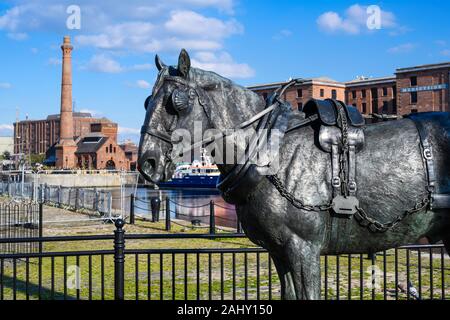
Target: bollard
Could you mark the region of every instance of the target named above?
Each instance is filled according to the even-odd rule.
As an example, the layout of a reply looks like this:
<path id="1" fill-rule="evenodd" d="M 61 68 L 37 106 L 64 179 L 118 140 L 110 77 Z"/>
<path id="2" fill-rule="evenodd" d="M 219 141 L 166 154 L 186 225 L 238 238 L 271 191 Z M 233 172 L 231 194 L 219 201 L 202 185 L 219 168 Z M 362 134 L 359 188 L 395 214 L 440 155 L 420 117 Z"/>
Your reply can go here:
<path id="1" fill-rule="evenodd" d="M 210 202 L 210 234 L 215 234 L 215 217 L 214 202 L 212 199 Z"/>
<path id="2" fill-rule="evenodd" d="M 135 198 L 134 194 L 131 194 L 130 197 L 130 224 L 135 224 L 135 207 L 134 203 Z"/>
<path id="3" fill-rule="evenodd" d="M 159 216 L 160 214 L 160 206 L 161 202 L 159 198 L 157 197 L 153 197 L 150 202 L 151 206 L 152 218 L 152 222 L 159 222 L 160 218 Z"/>
<path id="4" fill-rule="evenodd" d="M 166 198 L 166 205 L 165 222 L 165 229 L 166 231 L 170 231 L 171 229 L 170 210 L 170 199 L 168 198 Z"/>
<path id="5" fill-rule="evenodd" d="M 125 222 L 121 219 L 117 219 L 115 222 L 116 229 L 114 232 L 114 288 L 115 300 L 124 300 L 124 292 L 125 258 L 125 253 L 124 255 L 125 247 L 125 239 L 124 235 L 125 231 L 123 229 Z"/>
<path id="6" fill-rule="evenodd" d="M 237 233 L 243 233 L 242 227 L 238 217 L 236 217 L 237 221 L 236 219 L 237 223 Z"/>

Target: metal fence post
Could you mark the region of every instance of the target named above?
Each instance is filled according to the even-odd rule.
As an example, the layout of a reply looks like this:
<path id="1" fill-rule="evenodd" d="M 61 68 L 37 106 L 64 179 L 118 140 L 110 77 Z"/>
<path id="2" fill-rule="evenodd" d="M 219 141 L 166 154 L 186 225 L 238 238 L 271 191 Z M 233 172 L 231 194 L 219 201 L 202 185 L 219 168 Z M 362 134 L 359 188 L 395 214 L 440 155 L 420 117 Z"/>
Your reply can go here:
<path id="1" fill-rule="evenodd" d="M 75 211 L 78 211 L 79 194 L 79 188 L 76 188 L 75 191 Z"/>
<path id="2" fill-rule="evenodd" d="M 98 208 L 99 196 L 98 192 L 96 188 L 94 188 L 94 197 L 93 210 L 97 212 L 98 212 Z"/>
<path id="3" fill-rule="evenodd" d="M 115 300 L 124 300 L 124 292 L 125 258 L 125 253 L 124 255 L 125 247 L 125 239 L 124 235 L 125 231 L 123 229 L 125 221 L 121 219 L 117 219 L 115 222 L 116 229 L 114 232 L 115 237 L 114 238 L 114 286 L 115 290 L 114 292 L 115 296 Z"/>
<path id="4" fill-rule="evenodd" d="M 166 201 L 166 205 L 165 222 L 165 229 L 166 231 L 170 231 L 171 229 L 170 210 L 170 200 L 167 196 Z"/>
<path id="5" fill-rule="evenodd" d="M 130 224 L 135 224 L 135 214 L 134 201 L 135 199 L 134 194 L 131 194 L 130 197 Z"/>
<path id="6" fill-rule="evenodd" d="M 43 204 L 41 201 L 39 204 L 39 227 L 38 225 L 39 235 L 38 233 L 39 238 L 42 238 L 43 236 Z M 43 245 L 42 241 L 39 241 L 39 245 L 38 247 L 39 253 L 42 253 L 43 251 Z"/>
<path id="7" fill-rule="evenodd" d="M 107 208 L 110 219 L 112 216 L 112 193 L 110 192 L 107 194 L 108 198 L 108 206 Z"/>
<path id="8" fill-rule="evenodd" d="M 57 197 L 58 204 L 57 204 L 60 209 L 62 205 L 62 190 L 61 186 L 58 186 L 57 193 L 57 195 L 58 199 Z"/>
<path id="9" fill-rule="evenodd" d="M 237 220 L 237 233 L 241 233 L 243 232 L 241 224 L 238 217 L 236 218 Z"/>
<path id="10" fill-rule="evenodd" d="M 212 199 L 210 202 L 210 234 L 215 234 L 215 207 L 214 202 Z"/>

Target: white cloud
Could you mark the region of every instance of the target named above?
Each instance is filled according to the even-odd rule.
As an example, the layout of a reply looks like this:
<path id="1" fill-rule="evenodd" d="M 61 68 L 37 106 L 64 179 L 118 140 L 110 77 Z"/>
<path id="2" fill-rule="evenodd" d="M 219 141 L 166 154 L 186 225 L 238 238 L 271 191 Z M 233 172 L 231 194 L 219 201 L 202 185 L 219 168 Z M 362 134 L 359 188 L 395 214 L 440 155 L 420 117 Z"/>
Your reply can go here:
<path id="1" fill-rule="evenodd" d="M 11 131 L 15 130 L 14 129 L 13 125 L 9 124 L 0 124 L 0 130 Z"/>
<path id="2" fill-rule="evenodd" d="M 137 80 L 136 83 L 137 87 L 144 89 L 148 89 L 152 87 L 151 86 L 150 83 L 144 80 Z"/>
<path id="3" fill-rule="evenodd" d="M 225 38 L 233 34 L 243 33 L 243 27 L 235 20 L 223 21 L 216 18 L 209 18 L 192 11 L 172 11 L 169 19 L 164 25 L 167 30 L 175 34 L 194 36 L 204 39 L 220 39 Z"/>
<path id="4" fill-rule="evenodd" d="M 125 134 L 140 135 L 140 130 L 135 128 L 131 128 L 119 126 L 118 131 L 119 134 Z"/>
<path id="5" fill-rule="evenodd" d="M 168 52 L 172 55 L 184 47 L 194 56 L 196 52 L 211 52 L 217 58 L 213 61 L 205 61 L 197 59 L 199 65 L 216 71 L 226 76 L 241 77 L 249 77 L 255 73 L 246 63 L 236 63 L 228 53 L 223 54 L 225 39 L 244 32 L 243 26 L 232 16 L 236 0 L 174 0 L 170 1 L 150 0 L 133 0 L 132 3 L 121 0 L 99 0 L 95 1 L 77 0 L 76 4 L 80 6 L 82 15 L 82 24 L 73 41 L 76 49 L 86 47 L 95 49 L 97 53 L 82 65 L 82 69 L 98 72 L 113 73 L 148 70 L 153 66 L 149 64 L 126 65 L 119 57 L 147 53 L 160 53 Z M 0 16 L 0 30 L 16 34 L 25 33 L 31 38 L 35 32 L 50 31 L 62 34 L 67 32 L 65 21 L 67 6 L 73 4 L 73 0 L 44 0 L 40 1 L 22 0 L 11 0 L 12 7 Z M 61 62 L 53 58 L 47 62 L 51 65 L 57 65 Z M 211 13 L 212 8 L 222 13 L 218 15 Z"/>
<path id="6" fill-rule="evenodd" d="M 137 64 L 129 66 L 122 66 L 119 62 L 115 60 L 111 57 L 105 54 L 97 54 L 92 56 L 89 62 L 84 66 L 82 66 L 82 69 L 91 71 L 95 72 L 108 73 L 119 73 L 131 71 L 139 71 L 148 70 L 152 68 L 151 64 Z"/>
<path id="7" fill-rule="evenodd" d="M 148 41 L 151 41 L 151 38 L 154 33 L 155 26 L 151 23 L 145 22 L 128 22 L 109 26 L 101 33 L 90 35 L 80 35 L 75 37 L 75 41 L 82 46 L 90 46 L 103 49 L 114 49 L 131 48 L 140 51 L 138 47 L 148 44 Z"/>
<path id="8" fill-rule="evenodd" d="M 8 89 L 12 88 L 12 85 L 10 83 L 6 82 L 0 82 L 0 89 Z"/>
<path id="9" fill-rule="evenodd" d="M 62 63 L 61 58 L 49 58 L 47 62 L 48 65 L 59 66 L 57 65 L 62 65 Z"/>
<path id="10" fill-rule="evenodd" d="M 109 57 L 103 54 L 97 54 L 99 55 L 94 55 L 88 63 L 86 67 L 86 69 L 90 70 L 90 71 L 106 73 L 120 73 L 124 71 L 123 67 L 120 64 L 120 63 Z"/>
<path id="11" fill-rule="evenodd" d="M 121 0 L 98 0 L 94 2 L 86 0 L 77 0 L 76 4 L 80 6 L 82 15 L 82 25 L 75 39 L 75 45 L 111 50 L 119 50 L 129 52 L 145 52 L 150 53 L 179 50 L 183 45 L 192 50 L 216 50 L 222 48 L 224 38 L 234 34 L 242 33 L 243 27 L 234 19 L 223 19 L 200 14 L 195 9 L 213 8 L 231 15 L 235 4 L 235 0 L 175 0 L 162 2 L 158 0 L 133 0 L 132 4 Z M 68 0 L 44 0 L 40 1 L 20 0 L 11 0 L 13 7 L 0 16 L 0 30 L 5 30 L 16 38 L 24 38 L 26 34 L 39 31 L 51 31 L 57 33 L 68 32 L 65 25 L 66 9 L 74 1 Z"/>
<path id="12" fill-rule="evenodd" d="M 415 49 L 417 46 L 416 44 L 410 43 L 404 43 L 406 44 L 401 44 L 397 46 L 392 47 L 387 50 L 387 52 L 393 54 L 408 53 Z"/>
<path id="13" fill-rule="evenodd" d="M 127 70 L 134 71 L 143 71 L 152 69 L 154 67 L 151 64 L 147 63 L 143 64 L 136 64 L 128 68 L 127 69 Z"/>
<path id="14" fill-rule="evenodd" d="M 39 51 L 39 49 L 34 47 L 29 50 L 34 54 L 37 54 Z"/>
<path id="15" fill-rule="evenodd" d="M 22 41 L 28 39 L 28 34 L 23 32 L 20 32 L 16 33 L 12 32 L 7 34 L 8 38 L 18 41 Z"/>
<path id="16" fill-rule="evenodd" d="M 230 55 L 226 52 L 222 52 L 217 54 L 212 52 L 197 52 L 192 60 L 192 65 L 199 68 L 210 71 L 213 71 L 226 77 L 237 78 L 249 78 L 255 76 L 255 71 L 248 65 L 244 63 L 236 63 Z"/>
<path id="17" fill-rule="evenodd" d="M 133 21 L 124 23 L 112 24 L 101 29 L 101 32 L 92 33 L 79 35 L 75 37 L 75 42 L 79 45 L 111 50 L 122 50 L 134 52 L 154 53 L 166 50 L 178 50 L 184 47 L 191 50 L 216 50 L 222 48 L 224 39 L 234 34 L 238 34 L 243 32 L 243 27 L 233 19 L 227 21 L 223 21 L 216 18 L 209 18 L 195 12 L 194 11 L 171 11 L 167 20 L 163 20 L 156 23 Z"/>
<path id="18" fill-rule="evenodd" d="M 336 12 L 332 11 L 325 12 L 318 17 L 316 21 L 320 29 L 323 31 L 331 33 L 337 32 L 341 32 L 349 34 L 358 34 L 365 30 L 369 31 L 367 24 L 368 15 L 366 6 L 362 6 L 358 4 L 354 4 L 348 8 L 343 16 Z M 396 22 L 395 15 L 391 12 L 381 10 L 381 28 L 392 28 L 396 26 Z"/>
<path id="19" fill-rule="evenodd" d="M 444 56 L 450 56 L 450 49 L 445 49 L 441 51 L 440 54 Z"/>
<path id="20" fill-rule="evenodd" d="M 278 40 L 280 40 L 284 38 L 288 38 L 288 37 L 292 36 L 293 32 L 292 31 L 287 29 L 282 29 L 284 30 L 281 30 L 276 34 L 273 36 L 273 39 Z"/>

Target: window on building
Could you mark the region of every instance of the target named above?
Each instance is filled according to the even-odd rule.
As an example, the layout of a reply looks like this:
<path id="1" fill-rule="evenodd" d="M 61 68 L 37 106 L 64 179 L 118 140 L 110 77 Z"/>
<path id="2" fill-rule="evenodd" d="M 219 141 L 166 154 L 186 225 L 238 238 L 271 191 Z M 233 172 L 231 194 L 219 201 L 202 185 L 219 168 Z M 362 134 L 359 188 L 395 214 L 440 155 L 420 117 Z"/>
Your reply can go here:
<path id="1" fill-rule="evenodd" d="M 362 90 L 362 98 L 366 98 L 366 90 Z"/>
<path id="2" fill-rule="evenodd" d="M 334 88 L 332 91 L 332 99 L 337 99 L 337 92 Z"/>
<path id="3" fill-rule="evenodd" d="M 410 95 L 410 103 L 412 104 L 416 104 L 418 99 L 417 98 L 417 92 L 411 92 Z"/>
<path id="4" fill-rule="evenodd" d="M 382 112 L 382 113 L 387 114 L 388 112 L 388 103 L 387 101 L 383 101 Z"/>
<path id="5" fill-rule="evenodd" d="M 304 90 L 300 89 L 297 89 L 297 97 L 300 98 L 303 96 L 302 91 Z"/>
<path id="6" fill-rule="evenodd" d="M 116 153 L 116 147 L 114 147 L 114 153 Z"/>
<path id="7" fill-rule="evenodd" d="M 388 95 L 388 91 L 387 87 L 383 87 L 383 96 L 387 96 Z"/>
<path id="8" fill-rule="evenodd" d="M 356 99 L 356 91 L 352 91 L 352 98 L 355 99 Z"/>
<path id="9" fill-rule="evenodd" d="M 297 105 L 298 111 L 302 111 L 303 107 L 303 103 L 299 102 Z"/>
<path id="10" fill-rule="evenodd" d="M 413 76 L 411 77 L 410 78 L 410 86 L 417 86 L 417 76 Z"/>
<path id="11" fill-rule="evenodd" d="M 325 93 L 324 95 L 324 89 L 320 89 L 320 97 L 324 97 Z"/>
<path id="12" fill-rule="evenodd" d="M 112 148 L 113 148 L 111 143 L 109 146 L 109 153 L 112 153 Z"/>
<path id="13" fill-rule="evenodd" d="M 108 153 L 108 147 L 106 147 L 106 153 Z"/>
<path id="14" fill-rule="evenodd" d="M 367 103 L 362 103 L 362 113 L 365 114 L 367 113 Z"/>

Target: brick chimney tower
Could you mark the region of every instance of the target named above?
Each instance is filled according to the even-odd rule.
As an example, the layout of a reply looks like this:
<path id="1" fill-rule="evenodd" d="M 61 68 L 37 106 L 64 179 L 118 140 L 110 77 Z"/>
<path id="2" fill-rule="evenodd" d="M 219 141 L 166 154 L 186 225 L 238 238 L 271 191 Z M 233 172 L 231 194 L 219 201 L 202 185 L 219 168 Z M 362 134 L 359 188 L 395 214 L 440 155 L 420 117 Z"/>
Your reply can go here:
<path id="1" fill-rule="evenodd" d="M 65 36 L 61 48 L 63 53 L 62 68 L 61 100 L 60 121 L 60 138 L 56 148 L 56 167 L 62 169 L 69 169 L 74 168 L 76 164 L 75 157 L 75 152 L 77 148 L 74 139 L 74 130 L 72 108 L 72 69 L 71 54 L 73 47 L 70 42 L 70 36 Z"/>

